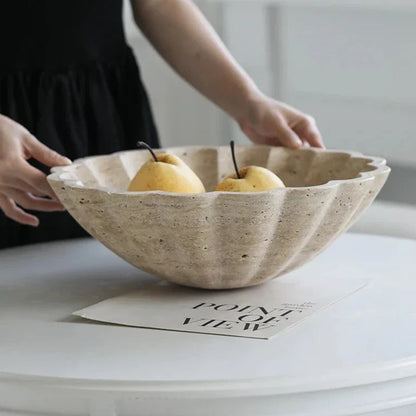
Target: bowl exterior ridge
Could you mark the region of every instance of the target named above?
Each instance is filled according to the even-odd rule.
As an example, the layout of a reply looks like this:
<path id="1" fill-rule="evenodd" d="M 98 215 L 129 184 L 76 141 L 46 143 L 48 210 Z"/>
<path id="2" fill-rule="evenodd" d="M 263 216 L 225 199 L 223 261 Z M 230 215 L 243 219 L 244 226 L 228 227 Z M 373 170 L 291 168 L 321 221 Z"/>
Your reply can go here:
<path id="1" fill-rule="evenodd" d="M 106 163 L 111 163 L 111 157 L 119 160 L 120 170 L 128 163 L 124 159 L 126 151 L 102 158 L 98 169 L 88 166 L 94 158 L 79 159 L 69 166 L 54 168 L 48 179 L 55 192 L 69 212 L 88 232 L 115 253 L 136 267 L 167 280 L 183 285 L 212 289 L 223 289 L 255 285 L 279 276 L 301 266 L 324 250 L 327 246 L 352 225 L 366 207 L 370 205 L 384 184 L 390 171 L 384 159 L 364 156 L 355 152 L 340 152 L 354 158 L 368 159 L 368 164 L 374 170 L 363 171 L 356 177 L 349 179 L 337 179 L 321 185 L 305 187 L 291 187 L 257 193 L 208 192 L 204 194 L 187 195 L 158 192 L 132 192 L 114 191 L 103 185 L 98 177 L 106 168 Z M 269 160 L 269 151 L 260 157 Z M 191 147 L 194 151 L 199 152 L 200 147 Z M 81 171 L 85 177 L 78 176 Z"/>

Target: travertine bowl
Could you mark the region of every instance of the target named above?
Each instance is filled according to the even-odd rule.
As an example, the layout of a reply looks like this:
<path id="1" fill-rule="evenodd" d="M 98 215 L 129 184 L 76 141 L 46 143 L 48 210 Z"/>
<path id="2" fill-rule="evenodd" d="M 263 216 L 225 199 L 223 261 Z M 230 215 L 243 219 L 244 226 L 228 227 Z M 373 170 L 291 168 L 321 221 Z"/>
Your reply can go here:
<path id="1" fill-rule="evenodd" d="M 365 156 L 355 152 L 308 149 L 291 150 L 286 148 L 261 146 L 236 147 L 239 166 L 254 165 L 267 167 L 278 175 L 288 187 L 265 192 L 247 193 L 214 192 L 216 184 L 233 171 L 229 147 L 193 147 L 164 149 L 183 159 L 200 177 L 208 192 L 203 194 L 177 194 L 161 192 L 126 192 L 130 180 L 149 157 L 147 150 L 136 150 L 76 160 L 71 166 L 54 168 L 48 179 L 54 190 L 71 215 L 93 236 L 114 252 L 134 266 L 172 282 L 189 286 L 214 289 L 235 288 L 259 284 L 299 267 L 321 252 L 351 225 L 374 199 L 384 184 L 390 171 L 383 159 Z"/>

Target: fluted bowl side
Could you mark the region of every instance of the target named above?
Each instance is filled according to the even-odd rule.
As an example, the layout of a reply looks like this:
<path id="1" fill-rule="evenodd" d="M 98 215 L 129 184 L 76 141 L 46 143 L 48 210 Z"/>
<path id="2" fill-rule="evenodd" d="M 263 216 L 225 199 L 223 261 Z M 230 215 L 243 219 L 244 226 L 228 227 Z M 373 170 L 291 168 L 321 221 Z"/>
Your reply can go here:
<path id="1" fill-rule="evenodd" d="M 312 149 L 293 150 L 266 146 L 244 146 L 236 148 L 240 166 L 251 165 L 264 166 L 277 173 L 288 187 L 262 192 L 248 193 L 214 192 L 215 185 L 233 170 L 228 147 L 194 147 L 165 149 L 181 158 L 192 167 L 202 180 L 208 192 L 201 194 L 179 194 L 156 191 L 148 192 L 126 192 L 128 183 L 148 156 L 147 151 L 137 150 L 80 159 L 69 166 L 53 168 L 48 180 L 65 207 L 84 229 L 118 255 L 136 267 L 175 283 L 195 287 L 215 289 L 235 288 L 259 284 L 301 266 L 321 252 L 337 237 L 348 229 L 366 207 L 370 205 L 384 184 L 390 171 L 384 159 L 365 156 L 355 152 Z"/>

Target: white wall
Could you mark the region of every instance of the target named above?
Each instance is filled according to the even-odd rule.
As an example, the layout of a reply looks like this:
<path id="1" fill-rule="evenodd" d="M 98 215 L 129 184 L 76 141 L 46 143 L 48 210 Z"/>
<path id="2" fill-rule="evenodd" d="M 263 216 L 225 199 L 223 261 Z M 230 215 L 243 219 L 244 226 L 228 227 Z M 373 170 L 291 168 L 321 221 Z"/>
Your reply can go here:
<path id="1" fill-rule="evenodd" d="M 283 99 L 314 114 L 330 147 L 347 147 L 387 157 L 391 162 L 412 165 L 416 164 L 416 89 L 413 84 L 416 71 L 416 12 L 406 12 L 333 8 L 305 8 L 287 7 L 280 10 L 281 90 Z"/>

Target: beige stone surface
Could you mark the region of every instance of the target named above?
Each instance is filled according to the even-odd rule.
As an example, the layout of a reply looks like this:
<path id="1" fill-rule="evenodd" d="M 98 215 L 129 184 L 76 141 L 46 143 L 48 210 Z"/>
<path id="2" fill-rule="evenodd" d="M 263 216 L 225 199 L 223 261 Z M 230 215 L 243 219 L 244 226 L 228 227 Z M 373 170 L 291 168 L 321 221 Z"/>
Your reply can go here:
<path id="1" fill-rule="evenodd" d="M 366 207 L 370 205 L 384 184 L 390 172 L 384 159 L 366 156 L 355 152 L 312 149 L 291 150 L 286 148 L 262 146 L 243 146 L 235 148 L 239 166 L 256 165 L 269 168 L 282 179 L 286 187 L 263 192 L 249 193 L 214 192 L 215 186 L 233 170 L 229 147 L 193 147 L 163 149 L 182 158 L 199 175 L 208 192 L 201 194 L 176 194 L 157 191 L 149 192 L 127 192 L 128 183 L 148 157 L 147 150 L 136 150 L 76 160 L 71 166 L 54 168 L 48 179 L 54 190 L 71 215 L 93 236 L 118 255 L 136 267 L 169 281 L 184 285 L 212 289 L 234 288 L 255 285 L 281 275 L 301 266 L 321 252 L 352 225 Z"/>

